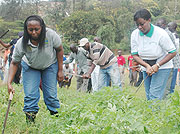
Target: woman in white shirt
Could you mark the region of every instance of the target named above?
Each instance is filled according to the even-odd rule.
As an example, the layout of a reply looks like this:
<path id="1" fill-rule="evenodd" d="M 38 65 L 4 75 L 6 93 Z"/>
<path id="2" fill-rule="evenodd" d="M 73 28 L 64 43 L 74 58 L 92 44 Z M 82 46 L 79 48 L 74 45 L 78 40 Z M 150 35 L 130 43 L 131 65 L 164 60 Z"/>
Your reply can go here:
<path id="1" fill-rule="evenodd" d="M 146 96 L 148 100 L 157 99 L 162 99 L 164 94 L 166 85 L 170 71 L 173 66 L 171 59 L 176 55 L 176 50 L 170 38 L 166 32 L 166 31 L 158 27 L 151 24 L 151 15 L 149 11 L 145 9 L 141 9 L 135 13 L 134 18 L 135 23 L 136 21 L 137 28 L 132 32 L 131 37 L 131 52 L 133 56 L 133 57 L 137 62 L 143 66 L 143 77 L 145 80 L 145 86 Z"/>

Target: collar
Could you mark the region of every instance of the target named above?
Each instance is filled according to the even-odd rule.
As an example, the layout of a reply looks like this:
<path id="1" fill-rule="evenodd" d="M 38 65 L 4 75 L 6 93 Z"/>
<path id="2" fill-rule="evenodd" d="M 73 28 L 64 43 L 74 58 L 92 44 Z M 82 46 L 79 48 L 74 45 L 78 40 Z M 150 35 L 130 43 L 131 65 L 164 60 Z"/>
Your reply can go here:
<path id="1" fill-rule="evenodd" d="M 31 46 L 33 48 L 37 48 L 38 46 L 33 45 L 29 39 L 28 44 L 28 46 Z M 38 43 L 38 45 L 39 45 L 39 44 Z"/>
<path id="2" fill-rule="evenodd" d="M 140 31 L 140 36 L 142 36 L 146 35 L 148 37 L 152 37 L 154 31 L 154 27 L 151 23 L 150 25 L 151 27 L 149 32 L 146 34 L 145 34 Z"/>

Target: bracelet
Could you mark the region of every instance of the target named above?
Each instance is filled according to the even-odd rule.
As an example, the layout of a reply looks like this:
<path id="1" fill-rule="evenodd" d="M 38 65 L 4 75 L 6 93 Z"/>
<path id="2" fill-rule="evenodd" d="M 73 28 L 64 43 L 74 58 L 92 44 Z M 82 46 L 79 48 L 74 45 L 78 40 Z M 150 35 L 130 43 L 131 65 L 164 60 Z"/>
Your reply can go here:
<path id="1" fill-rule="evenodd" d="M 159 69 L 160 67 L 159 63 L 156 63 L 156 64 L 158 67 Z"/>

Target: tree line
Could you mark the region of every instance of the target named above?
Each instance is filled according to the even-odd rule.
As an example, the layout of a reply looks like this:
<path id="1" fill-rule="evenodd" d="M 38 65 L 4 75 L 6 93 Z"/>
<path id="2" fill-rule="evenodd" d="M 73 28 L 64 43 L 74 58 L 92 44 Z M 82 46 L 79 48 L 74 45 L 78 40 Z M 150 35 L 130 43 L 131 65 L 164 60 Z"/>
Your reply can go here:
<path id="1" fill-rule="evenodd" d="M 7 41 L 16 36 L 18 31 L 23 29 L 23 22 L 27 16 L 34 14 L 41 14 L 43 18 L 48 26 L 54 29 L 62 36 L 65 53 L 70 53 L 68 48 L 71 43 L 77 44 L 79 39 L 86 37 L 92 40 L 94 36 L 98 36 L 102 38 L 102 43 L 106 45 L 111 49 L 115 49 L 120 48 L 127 52 L 130 48 L 130 34 L 136 27 L 133 21 L 133 15 L 138 9 L 143 8 L 147 8 L 151 12 L 152 16 L 152 24 L 159 18 L 166 18 L 167 22 L 174 21 L 178 24 L 178 34 L 180 34 L 180 4 L 179 0 L 150 0 L 146 1 L 142 0 L 82 0 L 51 0 L 48 2 L 44 2 L 48 7 L 40 6 L 43 2 L 39 0 L 3 0 L 0 9 L 1 14 L 0 17 L 0 35 L 8 28 L 13 29 L 5 39 Z M 53 8 L 49 7 L 49 3 L 54 3 Z M 44 10 L 40 10 L 44 7 Z"/>

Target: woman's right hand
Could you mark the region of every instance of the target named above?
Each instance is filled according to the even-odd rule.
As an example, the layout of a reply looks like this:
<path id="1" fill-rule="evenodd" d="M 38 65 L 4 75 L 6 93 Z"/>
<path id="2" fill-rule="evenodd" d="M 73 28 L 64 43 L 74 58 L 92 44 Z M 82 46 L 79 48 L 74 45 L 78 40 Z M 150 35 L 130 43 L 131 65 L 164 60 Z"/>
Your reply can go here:
<path id="1" fill-rule="evenodd" d="M 15 90 L 12 85 L 13 84 L 8 84 L 8 91 L 9 95 L 11 91 L 14 95 L 15 94 Z"/>
<path id="2" fill-rule="evenodd" d="M 155 73 L 153 69 L 149 64 L 146 68 L 146 73 L 150 76 Z"/>

